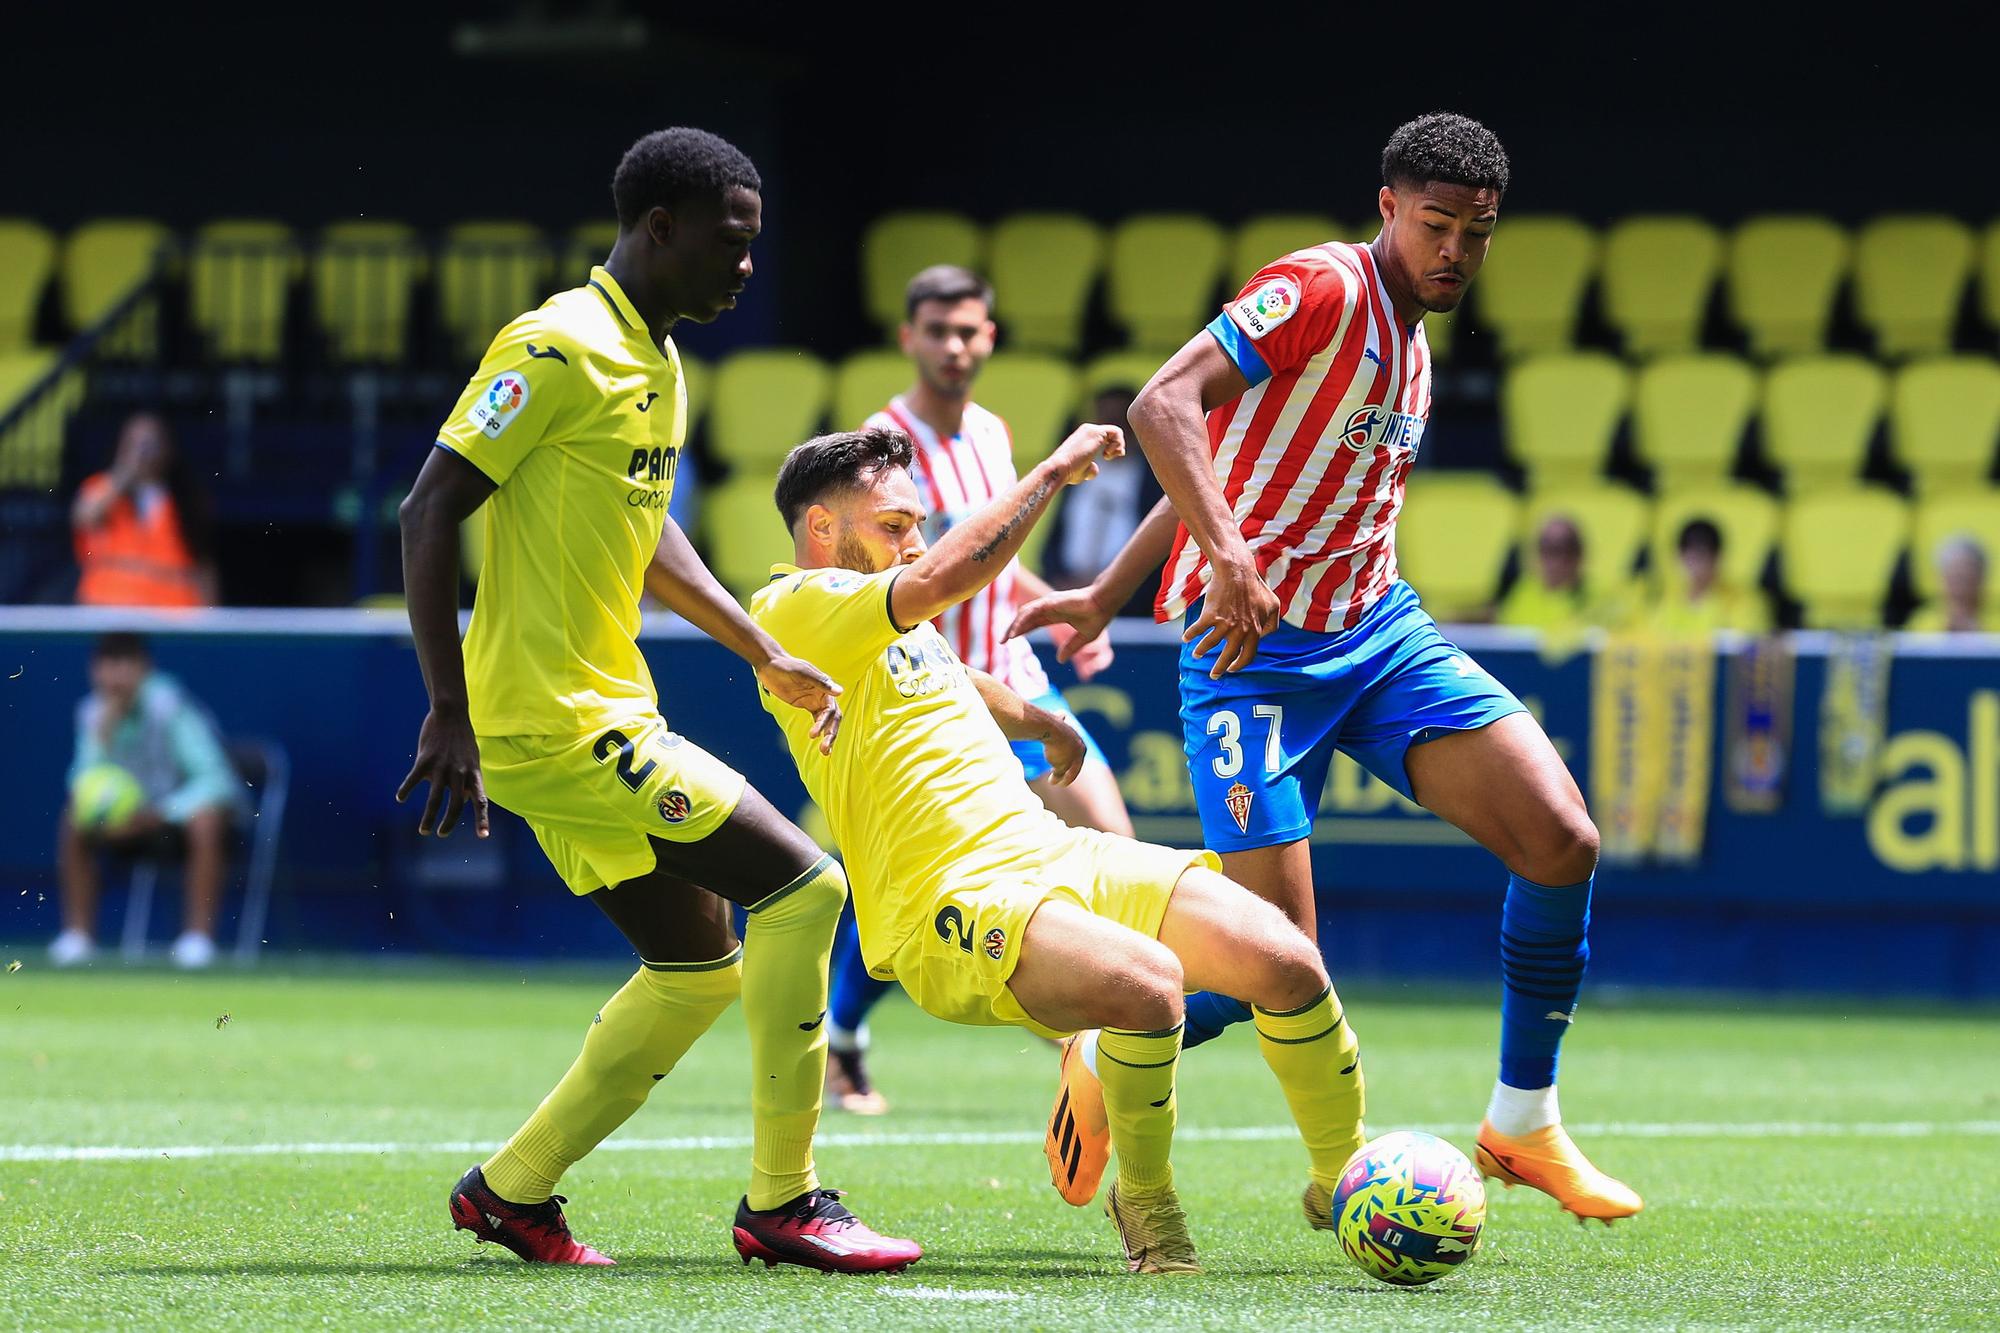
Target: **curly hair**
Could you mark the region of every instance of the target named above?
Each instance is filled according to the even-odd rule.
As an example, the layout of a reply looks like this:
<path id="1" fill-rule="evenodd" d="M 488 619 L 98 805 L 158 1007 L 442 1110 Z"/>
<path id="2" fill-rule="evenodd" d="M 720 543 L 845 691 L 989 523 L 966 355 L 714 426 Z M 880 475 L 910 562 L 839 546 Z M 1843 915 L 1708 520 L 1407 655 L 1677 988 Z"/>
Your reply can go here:
<path id="1" fill-rule="evenodd" d="M 704 130 L 687 127 L 671 127 L 643 136 L 626 151 L 614 174 L 612 189 L 619 225 L 629 229 L 653 207 L 676 208 L 688 200 L 702 196 L 719 198 L 733 186 L 761 192 L 761 177 L 747 156 L 728 141 Z"/>
<path id="2" fill-rule="evenodd" d="M 831 490 L 858 488 L 864 480 L 892 467 L 909 469 L 914 459 L 914 447 L 909 437 L 900 431 L 880 427 L 821 435 L 792 448 L 778 471 L 773 498 L 788 529 L 792 529 L 808 508 Z"/>
<path id="3" fill-rule="evenodd" d="M 1433 112 L 1401 125 L 1391 136 L 1382 155 L 1382 183 L 1392 188 L 1419 187 L 1434 182 L 1493 190 L 1504 195 L 1509 183 L 1510 171 L 1508 156 L 1497 137 L 1481 123 L 1455 113 Z"/>

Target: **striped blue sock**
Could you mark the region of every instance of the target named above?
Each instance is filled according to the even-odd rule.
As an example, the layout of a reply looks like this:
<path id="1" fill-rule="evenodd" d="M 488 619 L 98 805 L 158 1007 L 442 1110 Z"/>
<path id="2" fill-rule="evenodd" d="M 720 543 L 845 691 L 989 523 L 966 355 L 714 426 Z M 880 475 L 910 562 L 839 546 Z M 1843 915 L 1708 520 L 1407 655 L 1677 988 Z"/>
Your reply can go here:
<path id="1" fill-rule="evenodd" d="M 1249 1021 L 1252 1016 L 1250 1008 L 1239 1000 L 1217 993 L 1205 991 L 1186 996 L 1182 1047 L 1183 1051 L 1217 1037 L 1229 1026 Z"/>
<path id="2" fill-rule="evenodd" d="M 1503 1085 L 1538 1090 L 1555 1084 L 1560 1043 L 1571 1023 L 1589 956 L 1587 933 L 1592 882 L 1550 888 L 1510 875 L 1501 921 L 1501 956 L 1503 984 L 1499 1080 Z"/>

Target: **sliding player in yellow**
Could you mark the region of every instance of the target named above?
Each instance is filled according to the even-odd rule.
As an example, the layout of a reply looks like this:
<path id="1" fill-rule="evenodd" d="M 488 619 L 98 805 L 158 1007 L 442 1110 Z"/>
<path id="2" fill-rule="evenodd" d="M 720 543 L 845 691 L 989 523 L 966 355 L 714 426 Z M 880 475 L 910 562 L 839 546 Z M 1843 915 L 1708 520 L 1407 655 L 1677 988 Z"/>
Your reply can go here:
<path id="1" fill-rule="evenodd" d="M 752 618 L 775 638 L 811 656 L 843 690 L 844 728 L 830 751 L 812 733 L 812 719 L 767 690 L 763 696 L 848 862 L 864 959 L 874 976 L 896 979 L 927 1013 L 962 1024 L 1014 1024 L 1048 1036 L 1098 1027 L 1098 1069 L 1118 1174 L 1105 1202 L 1133 1272 L 1199 1271 L 1169 1162 L 1184 990 L 1219 984 L 1250 998 L 1264 1056 L 1281 1084 L 1309 1151 L 1308 1220 L 1330 1226 L 1330 1196 L 1345 1160 L 1361 1142 L 1362 1084 L 1357 1047 L 1313 944 L 1274 907 L 1222 876 L 1214 854 L 1172 850 L 1061 823 L 1027 786 L 1010 740 L 1041 740 L 1060 781 L 1072 780 L 1083 761 L 1083 742 L 1065 722 L 962 663 L 930 622 L 1001 574 L 1059 489 L 1095 474 L 1094 456 L 1123 452 L 1116 428 L 1085 425 L 1002 497 L 967 516 L 929 548 L 906 435 L 879 429 L 826 436 L 796 447 L 780 470 L 775 497 L 794 538 L 797 566 L 781 566 L 752 599 Z"/>
<path id="2" fill-rule="evenodd" d="M 593 1017 L 576 1063 L 504 1147 L 457 1182 L 448 1200 L 455 1225 L 537 1262 L 609 1264 L 572 1236 L 554 1189 L 560 1176 L 626 1120 L 740 992 L 749 1033 L 753 1126 L 751 1187 L 737 1209 L 732 1237 L 740 1255 L 846 1273 L 900 1270 L 922 1254 L 913 1242 L 877 1236 L 818 1184 L 811 1155 L 824 1075 L 828 956 L 846 888 L 840 868 L 726 765 L 669 729 L 636 639 L 643 591 L 747 659 L 764 689 L 800 713 L 818 743 L 832 743 L 839 688 L 755 626 L 706 569 L 667 511 L 686 426 L 686 392 L 669 330 L 682 317 L 705 323 L 730 307 L 752 271 L 748 250 L 761 225 L 760 179 L 746 156 L 716 136 L 683 127 L 645 136 L 622 159 L 612 183 L 621 231 L 609 257 L 586 281 L 505 326 L 445 424 L 402 511 L 405 577 L 412 631 L 431 702 L 399 800 L 423 780 L 431 787 L 418 832 L 446 835 L 469 803 L 477 836 L 487 835 L 486 794 L 524 819 L 571 890 L 596 905 L 630 941 L 643 966 Z M 488 551 L 462 653 L 457 632 L 458 526 L 480 509 Z M 731 901 L 749 912 L 742 946 L 731 931 Z"/>

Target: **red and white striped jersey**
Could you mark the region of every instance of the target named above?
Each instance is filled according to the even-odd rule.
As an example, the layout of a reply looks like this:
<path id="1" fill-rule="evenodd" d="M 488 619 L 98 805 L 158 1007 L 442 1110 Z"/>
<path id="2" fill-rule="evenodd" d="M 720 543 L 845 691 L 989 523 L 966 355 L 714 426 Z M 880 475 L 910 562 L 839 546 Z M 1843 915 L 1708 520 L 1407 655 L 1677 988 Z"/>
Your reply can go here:
<path id="1" fill-rule="evenodd" d="M 898 430 L 909 436 L 915 445 L 914 481 L 931 514 L 924 533 L 932 545 L 953 526 L 1009 491 L 1018 481 L 1012 458 L 1011 432 L 1000 416 L 968 401 L 958 435 L 942 439 L 899 395 L 865 424 Z M 999 577 L 968 600 L 948 610 L 933 622 L 963 662 L 991 675 L 1030 701 L 1051 688 L 1039 660 L 1026 640 L 1001 641 L 1015 609 L 1017 561 L 1011 561 Z"/>
<path id="2" fill-rule="evenodd" d="M 1393 531 L 1431 406 L 1430 359 L 1421 323 L 1413 330 L 1400 324 L 1368 247 L 1334 242 L 1295 252 L 1262 268 L 1208 328 L 1250 382 L 1249 391 L 1207 415 L 1215 477 L 1268 586 L 1278 595 L 1284 622 L 1316 633 L 1351 629 L 1398 578 Z M 1181 616 L 1209 583 L 1209 565 L 1183 524 L 1165 568 L 1155 613 L 1162 620 Z"/>

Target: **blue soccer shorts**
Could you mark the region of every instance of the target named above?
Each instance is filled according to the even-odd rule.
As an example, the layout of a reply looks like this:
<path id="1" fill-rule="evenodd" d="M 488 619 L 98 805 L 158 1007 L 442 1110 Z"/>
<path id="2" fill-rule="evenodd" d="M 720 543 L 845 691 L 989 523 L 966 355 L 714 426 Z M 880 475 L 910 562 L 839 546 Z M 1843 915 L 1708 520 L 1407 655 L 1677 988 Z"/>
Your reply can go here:
<path id="1" fill-rule="evenodd" d="M 1059 692 L 1051 685 L 1047 691 L 1029 702 L 1061 717 L 1082 737 L 1087 751 L 1086 761 L 1109 765 L 1099 745 L 1070 709 Z M 1012 741 L 1010 747 L 1022 766 L 1024 779 L 1031 783 L 1051 772 L 1042 743 L 1038 741 Z"/>
<path id="2" fill-rule="evenodd" d="M 1211 680 L 1215 649 L 1198 661 L 1187 643 L 1180 657 L 1181 714 L 1185 746 L 1206 846 L 1220 853 L 1287 844 L 1308 836 L 1336 749 L 1404 795 L 1412 796 L 1404 759 L 1410 747 L 1441 735 L 1483 727 L 1525 708 L 1513 694 L 1443 636 L 1408 584 L 1399 580 L 1351 631 L 1315 634 L 1284 623 L 1261 640 L 1255 658 L 1244 670 Z M 1198 603 L 1186 613 L 1190 625 L 1200 614 Z"/>

